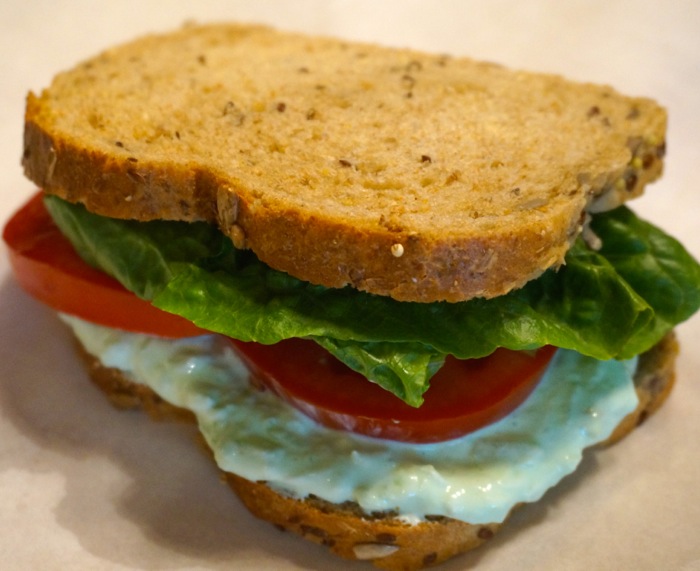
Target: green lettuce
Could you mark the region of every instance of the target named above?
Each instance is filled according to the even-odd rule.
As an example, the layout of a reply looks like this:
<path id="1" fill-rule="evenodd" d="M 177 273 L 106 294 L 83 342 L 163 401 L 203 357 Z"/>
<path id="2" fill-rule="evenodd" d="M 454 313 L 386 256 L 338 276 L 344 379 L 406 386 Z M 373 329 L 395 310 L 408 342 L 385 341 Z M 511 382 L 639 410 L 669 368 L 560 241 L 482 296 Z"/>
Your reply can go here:
<path id="1" fill-rule="evenodd" d="M 268 267 L 248 251 L 236 250 L 220 231 L 210 224 L 163 221 L 139 222 L 103 218 L 52 196 L 45 201 L 54 220 L 86 261 L 116 278 L 128 289 L 163 310 L 183 316 L 203 328 L 241 340 L 272 344 L 290 337 L 312 338 L 342 361 L 415 407 L 419 406 L 430 379 L 449 353 L 463 359 L 487 355 L 497 348 L 530 349 L 549 344 L 575 350 L 598 359 L 627 358 L 643 352 L 700 307 L 700 266 L 676 240 L 636 216 L 626 206 L 595 216 L 591 226 L 604 245 L 596 252 L 579 239 L 567 254 L 566 264 L 557 271 L 551 270 L 517 290 L 495 299 L 476 299 L 459 303 L 407 303 L 346 288 L 332 289 L 307 283 Z"/>

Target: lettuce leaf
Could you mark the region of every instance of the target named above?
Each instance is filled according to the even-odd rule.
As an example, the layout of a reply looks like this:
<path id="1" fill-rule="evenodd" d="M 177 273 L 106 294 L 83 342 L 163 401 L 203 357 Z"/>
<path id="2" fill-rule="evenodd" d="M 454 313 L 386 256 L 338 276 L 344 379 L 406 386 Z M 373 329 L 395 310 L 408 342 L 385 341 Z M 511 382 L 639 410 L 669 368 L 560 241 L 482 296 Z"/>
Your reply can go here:
<path id="1" fill-rule="evenodd" d="M 304 282 L 264 265 L 250 252 L 235 250 L 229 239 L 209 224 L 164 221 L 140 222 L 104 218 L 54 197 L 46 197 L 46 205 L 58 225 L 86 261 L 115 277 L 128 289 L 162 309 L 186 317 L 203 328 L 242 340 L 271 344 L 290 337 L 312 338 L 348 365 L 412 405 L 419 406 L 431 376 L 439 369 L 447 353 L 465 359 L 487 355 L 497 348 L 530 349 L 549 344 L 574 350 L 599 359 L 628 358 L 649 348 L 678 323 L 690 317 L 700 306 L 700 266 L 677 241 L 623 207 L 596 216 L 591 226 L 604 243 L 602 249 L 594 252 L 581 239 L 573 245 L 562 268 L 548 271 L 519 290 L 494 299 L 477 299 L 459 303 L 406 303 L 357 291 L 351 288 L 331 289 Z"/>

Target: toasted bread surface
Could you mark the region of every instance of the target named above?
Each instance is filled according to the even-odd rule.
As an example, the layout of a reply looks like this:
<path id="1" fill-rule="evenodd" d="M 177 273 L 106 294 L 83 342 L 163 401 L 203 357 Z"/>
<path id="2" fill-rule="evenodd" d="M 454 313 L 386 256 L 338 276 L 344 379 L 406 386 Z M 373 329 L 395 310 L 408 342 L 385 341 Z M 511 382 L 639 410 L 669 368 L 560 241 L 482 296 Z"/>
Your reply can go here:
<path id="1" fill-rule="evenodd" d="M 573 239 L 580 233 L 585 209 L 598 198 L 598 205 L 618 203 L 640 194 L 661 172 L 666 122 L 666 112 L 652 100 L 622 96 L 610 87 L 571 82 L 557 76 L 516 71 L 489 63 L 232 24 L 186 27 L 170 34 L 149 36 L 105 52 L 56 77 L 48 89 L 27 99 L 23 164 L 27 175 L 44 189 L 106 216 L 139 219 L 206 220 L 219 225 L 238 247 L 250 248 L 266 263 L 302 279 L 331 287 L 349 286 L 408 301 L 462 300 L 500 295 L 560 264 Z"/>
<path id="2" fill-rule="evenodd" d="M 494 536 L 504 523 L 473 524 L 442 516 L 435 516 L 418 523 L 410 523 L 401 518 L 401 514 L 391 512 L 367 513 L 354 503 L 334 504 L 313 496 L 302 498 L 289 497 L 260 482 L 252 482 L 231 473 L 224 473 L 223 477 L 248 509 L 256 516 L 272 523 L 281 529 L 296 533 L 309 540 L 327 547 L 339 557 L 371 561 L 376 567 L 392 571 L 411 571 L 434 565 L 479 546 Z M 642 423 L 661 406 L 671 392 L 675 379 L 675 362 L 678 351 L 678 343 L 673 333 L 640 357 L 634 379 L 639 402 L 638 407 L 623 420 L 607 440 L 598 446 L 605 446 L 617 442 Z M 136 382 L 117 369 L 107 368 L 77 344 L 92 381 L 104 391 L 114 405 L 121 408 L 143 408 L 153 419 L 195 421 L 192 414 L 163 400 L 147 387 Z"/>

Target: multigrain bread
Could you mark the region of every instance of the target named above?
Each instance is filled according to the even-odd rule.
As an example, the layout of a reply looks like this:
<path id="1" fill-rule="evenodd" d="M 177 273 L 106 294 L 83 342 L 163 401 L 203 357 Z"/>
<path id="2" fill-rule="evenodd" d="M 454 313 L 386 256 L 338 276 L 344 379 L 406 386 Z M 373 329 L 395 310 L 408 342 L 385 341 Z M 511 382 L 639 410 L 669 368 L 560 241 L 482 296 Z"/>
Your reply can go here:
<path id="1" fill-rule="evenodd" d="M 311 541 L 325 546 L 343 558 L 369 560 L 377 567 L 391 571 L 410 571 L 440 563 L 458 554 L 475 548 L 492 538 L 501 527 L 501 523 L 475 525 L 442 516 L 429 518 L 415 525 L 409 525 L 394 512 L 366 513 L 354 503 L 333 504 L 316 497 L 297 499 L 280 494 L 262 482 L 252 482 L 230 473 L 223 473 L 224 479 L 253 514 L 272 523 L 281 529 L 292 531 Z M 613 444 L 631 432 L 659 408 L 670 394 L 675 378 L 675 362 L 679 346 L 672 332 L 649 351 L 640 355 L 634 381 L 639 401 L 638 407 L 624 419 L 601 446 Z M 147 387 L 136 382 L 117 369 L 105 367 L 78 343 L 78 348 L 93 382 L 102 389 L 114 405 L 120 408 L 143 408 L 153 419 L 195 421 L 194 416 L 188 411 L 169 404 Z"/>
<path id="2" fill-rule="evenodd" d="M 238 247 L 252 249 L 263 261 L 302 279 L 334 288 L 349 284 L 365 291 L 409 301 L 461 300 L 498 296 L 561 264 L 568 247 L 585 226 L 586 209 L 622 202 L 643 192 L 644 185 L 660 176 L 665 145 L 666 111 L 648 99 L 624 97 L 609 87 L 570 82 L 557 76 L 517 72 L 490 63 L 281 32 L 252 25 L 190 26 L 171 34 L 147 37 L 105 52 L 56 77 L 49 89 L 28 97 L 23 162 L 26 174 L 45 191 L 87 205 L 90 211 L 118 218 L 204 220 L 217 223 Z"/>

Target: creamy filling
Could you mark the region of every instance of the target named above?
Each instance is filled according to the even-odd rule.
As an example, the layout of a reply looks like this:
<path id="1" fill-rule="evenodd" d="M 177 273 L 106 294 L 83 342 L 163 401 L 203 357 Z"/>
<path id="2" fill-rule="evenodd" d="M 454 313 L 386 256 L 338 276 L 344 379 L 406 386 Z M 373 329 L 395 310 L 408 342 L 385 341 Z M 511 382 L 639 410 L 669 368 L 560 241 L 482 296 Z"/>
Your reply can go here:
<path id="1" fill-rule="evenodd" d="M 247 370 L 224 338 L 214 335 L 174 340 L 123 332 L 91 324 L 72 317 L 62 316 L 88 351 L 108 367 L 119 368 L 132 380 L 146 385 L 171 404 L 192 410 L 220 468 L 254 481 L 264 481 L 278 491 L 299 498 L 312 494 L 335 503 L 354 501 L 367 512 L 395 510 L 408 522 L 422 521 L 427 515 L 442 515 L 477 524 L 502 521 L 515 504 L 534 501 L 578 466 L 584 449 L 606 439 L 622 419 L 636 408 L 638 402 L 632 379 L 637 361 L 598 361 L 568 350 L 559 350 L 537 388 L 523 405 L 505 418 L 472 434 L 446 442 L 418 445 L 371 438 L 322 427 L 270 393 L 250 387 Z"/>

